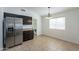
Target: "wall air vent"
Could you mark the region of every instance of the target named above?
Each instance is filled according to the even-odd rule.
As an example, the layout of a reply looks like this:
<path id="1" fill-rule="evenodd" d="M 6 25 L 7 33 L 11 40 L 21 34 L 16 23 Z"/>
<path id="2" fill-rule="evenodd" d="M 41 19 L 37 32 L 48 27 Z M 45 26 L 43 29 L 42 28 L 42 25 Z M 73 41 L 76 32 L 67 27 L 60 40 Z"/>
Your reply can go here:
<path id="1" fill-rule="evenodd" d="M 21 11 L 25 12 L 26 10 L 25 9 L 21 9 Z"/>

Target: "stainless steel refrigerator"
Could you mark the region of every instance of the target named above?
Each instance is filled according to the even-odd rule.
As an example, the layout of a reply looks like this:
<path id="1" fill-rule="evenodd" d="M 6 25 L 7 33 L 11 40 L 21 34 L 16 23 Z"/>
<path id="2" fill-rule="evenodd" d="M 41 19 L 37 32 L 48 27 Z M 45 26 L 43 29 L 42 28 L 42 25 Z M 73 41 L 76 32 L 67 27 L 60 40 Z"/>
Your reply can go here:
<path id="1" fill-rule="evenodd" d="M 5 17 L 4 20 L 4 47 L 7 48 L 12 47 L 16 45 L 22 44 L 23 40 L 23 30 L 22 32 L 23 26 L 22 27 L 23 23 L 23 19 L 22 18 L 12 17 Z"/>

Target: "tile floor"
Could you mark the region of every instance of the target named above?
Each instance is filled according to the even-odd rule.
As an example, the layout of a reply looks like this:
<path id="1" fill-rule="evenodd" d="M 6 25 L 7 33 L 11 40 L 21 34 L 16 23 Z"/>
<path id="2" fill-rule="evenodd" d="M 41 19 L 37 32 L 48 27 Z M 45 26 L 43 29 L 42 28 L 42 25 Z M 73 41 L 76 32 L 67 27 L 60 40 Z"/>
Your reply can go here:
<path id="1" fill-rule="evenodd" d="M 20 45 L 19 45 L 9 49 L 6 51 L 79 51 L 79 45 L 77 44 L 72 43 L 61 40 L 48 37 L 44 36 L 39 36 L 37 37 L 36 37 L 32 40 L 30 40 L 22 43 L 24 44 Z"/>

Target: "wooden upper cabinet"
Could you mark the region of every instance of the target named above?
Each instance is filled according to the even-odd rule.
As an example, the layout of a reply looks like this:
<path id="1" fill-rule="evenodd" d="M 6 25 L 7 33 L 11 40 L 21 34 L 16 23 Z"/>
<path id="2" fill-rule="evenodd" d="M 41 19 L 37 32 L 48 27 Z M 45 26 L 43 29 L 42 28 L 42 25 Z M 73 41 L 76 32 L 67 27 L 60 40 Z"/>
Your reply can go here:
<path id="1" fill-rule="evenodd" d="M 23 20 L 23 24 L 26 25 L 32 25 L 32 17 L 24 17 Z"/>

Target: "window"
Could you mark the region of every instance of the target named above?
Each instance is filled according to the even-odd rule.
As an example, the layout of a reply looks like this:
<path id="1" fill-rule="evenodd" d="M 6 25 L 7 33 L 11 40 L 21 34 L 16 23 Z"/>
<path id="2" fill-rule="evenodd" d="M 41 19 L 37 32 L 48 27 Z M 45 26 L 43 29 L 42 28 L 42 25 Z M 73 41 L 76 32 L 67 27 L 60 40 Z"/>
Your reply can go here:
<path id="1" fill-rule="evenodd" d="M 65 17 L 60 17 L 58 18 L 50 19 L 49 22 L 49 29 L 56 29 L 65 30 Z"/>

